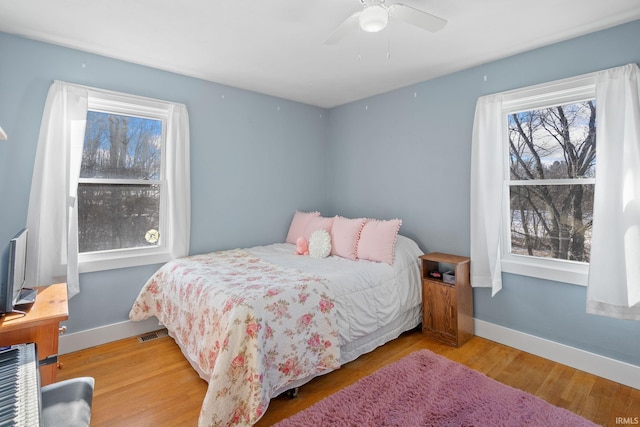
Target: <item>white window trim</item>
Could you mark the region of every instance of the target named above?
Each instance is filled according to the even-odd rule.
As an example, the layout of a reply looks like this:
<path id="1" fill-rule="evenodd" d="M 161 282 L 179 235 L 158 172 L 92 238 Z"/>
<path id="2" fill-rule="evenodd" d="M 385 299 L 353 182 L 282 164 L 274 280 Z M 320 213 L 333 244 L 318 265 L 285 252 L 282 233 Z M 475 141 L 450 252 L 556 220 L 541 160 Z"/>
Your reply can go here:
<path id="1" fill-rule="evenodd" d="M 174 234 L 170 226 L 168 208 L 168 183 L 166 178 L 167 146 L 168 131 L 167 122 L 171 113 L 170 104 L 156 100 L 106 91 L 88 91 L 88 110 L 111 113 L 155 119 L 162 121 L 163 130 L 161 179 L 144 182 L 149 184 L 158 183 L 161 189 L 159 217 L 160 221 L 159 226 L 161 232 L 159 244 L 153 247 L 130 248 L 91 252 L 78 253 L 78 271 L 82 273 L 168 262 L 176 257 L 173 250 L 174 244 Z M 80 179 L 79 183 L 104 182 L 104 180 L 86 179 Z M 124 182 L 132 180 L 109 180 L 110 183 Z"/>
<path id="2" fill-rule="evenodd" d="M 503 140 L 504 182 L 502 206 L 502 245 L 501 262 L 502 272 L 533 277 L 583 286 L 587 286 L 589 269 L 589 264 L 584 262 L 511 254 L 510 225 L 509 184 L 510 180 L 509 169 L 508 131 L 506 124 L 503 129 Z M 504 94 L 502 105 L 502 113 L 506 120 L 507 114 L 590 100 L 596 97 L 594 74 L 590 74 L 525 88 L 508 92 Z M 595 179 L 582 179 L 582 183 L 595 183 Z M 550 180 L 547 184 L 555 184 L 557 180 Z"/>
<path id="3" fill-rule="evenodd" d="M 79 253 L 79 272 L 84 273 L 114 269 L 169 262 L 173 257 L 168 249 L 163 247 L 155 247 L 153 248 L 136 248 L 107 251 L 84 253 Z"/>

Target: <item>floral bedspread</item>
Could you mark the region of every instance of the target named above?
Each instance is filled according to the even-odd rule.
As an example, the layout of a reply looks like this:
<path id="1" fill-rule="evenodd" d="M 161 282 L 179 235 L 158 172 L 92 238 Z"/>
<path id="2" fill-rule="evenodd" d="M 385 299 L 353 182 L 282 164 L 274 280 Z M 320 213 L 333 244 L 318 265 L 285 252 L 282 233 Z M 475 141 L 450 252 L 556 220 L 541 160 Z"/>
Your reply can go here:
<path id="1" fill-rule="evenodd" d="M 211 376 L 200 414 L 199 426 L 253 425 L 263 415 L 274 392 L 296 380 L 340 367 L 340 352 L 335 310 L 331 290 L 324 279 L 293 269 L 275 265 L 261 260 L 240 249 L 176 259 L 166 264 L 153 275 L 140 292 L 129 315 L 132 320 L 142 320 L 155 315 L 183 345 L 183 349 L 203 372 Z"/>

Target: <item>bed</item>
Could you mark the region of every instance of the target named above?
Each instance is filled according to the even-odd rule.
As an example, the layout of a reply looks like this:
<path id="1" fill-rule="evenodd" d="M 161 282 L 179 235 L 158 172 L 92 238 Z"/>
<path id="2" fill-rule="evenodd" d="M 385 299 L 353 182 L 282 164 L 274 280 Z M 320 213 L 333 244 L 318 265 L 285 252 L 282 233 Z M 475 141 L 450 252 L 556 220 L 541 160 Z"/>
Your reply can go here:
<path id="1" fill-rule="evenodd" d="M 423 253 L 413 240 L 398 234 L 393 265 L 361 260 L 354 261 L 336 256 L 319 259 L 295 254 L 295 244 L 285 243 L 216 252 L 177 259 L 162 266 L 143 287 L 130 312 L 131 320 L 141 320 L 154 316 L 165 326 L 192 366 L 208 384 L 199 419 L 199 426 L 230 425 L 253 425 L 265 412 L 271 398 L 305 383 L 318 376 L 334 370 L 417 326 L 421 320 L 421 294 L 418 258 Z"/>

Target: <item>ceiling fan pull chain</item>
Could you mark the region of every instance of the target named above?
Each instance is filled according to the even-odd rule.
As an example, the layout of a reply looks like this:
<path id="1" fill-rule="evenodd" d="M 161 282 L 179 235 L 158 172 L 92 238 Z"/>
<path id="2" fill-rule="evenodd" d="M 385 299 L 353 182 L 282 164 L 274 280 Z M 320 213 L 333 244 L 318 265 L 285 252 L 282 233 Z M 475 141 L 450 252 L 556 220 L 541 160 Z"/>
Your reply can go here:
<path id="1" fill-rule="evenodd" d="M 390 44 L 390 40 L 391 24 L 391 20 L 389 20 L 389 22 L 387 26 L 387 60 L 389 60 L 391 59 Z"/>
<path id="2" fill-rule="evenodd" d="M 362 59 L 361 52 L 360 47 L 361 49 L 361 37 L 362 31 L 359 26 L 358 28 L 358 32 L 357 51 L 357 55 L 356 59 L 359 63 Z"/>

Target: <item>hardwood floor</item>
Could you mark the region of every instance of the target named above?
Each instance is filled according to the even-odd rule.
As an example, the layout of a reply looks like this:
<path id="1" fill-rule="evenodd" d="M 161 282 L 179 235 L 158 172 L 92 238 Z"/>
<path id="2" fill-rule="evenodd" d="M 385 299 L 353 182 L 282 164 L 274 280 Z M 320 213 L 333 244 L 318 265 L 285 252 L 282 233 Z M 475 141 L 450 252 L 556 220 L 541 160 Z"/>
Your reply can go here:
<path id="1" fill-rule="evenodd" d="M 510 386 L 529 392 L 557 406 L 565 408 L 601 425 L 612 426 L 637 423 L 640 416 L 640 391 L 479 337 L 475 337 L 459 349 L 446 346 L 425 337 L 418 331 L 412 331 L 333 372 L 315 379 L 301 388 L 297 398 L 277 397 L 272 400 L 268 410 L 256 426 L 268 426 L 301 410 L 386 365 L 416 350 L 427 349 L 468 366 Z M 140 343 L 136 337 L 60 356 L 62 368 L 58 373 L 59 380 L 82 376 L 93 376 L 96 381 L 91 425 L 95 427 L 140 426 L 196 426 L 199 411 L 207 386 L 190 366 L 172 339 L 167 337 Z"/>

